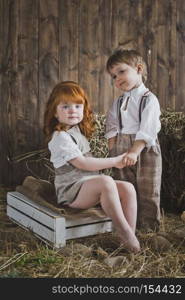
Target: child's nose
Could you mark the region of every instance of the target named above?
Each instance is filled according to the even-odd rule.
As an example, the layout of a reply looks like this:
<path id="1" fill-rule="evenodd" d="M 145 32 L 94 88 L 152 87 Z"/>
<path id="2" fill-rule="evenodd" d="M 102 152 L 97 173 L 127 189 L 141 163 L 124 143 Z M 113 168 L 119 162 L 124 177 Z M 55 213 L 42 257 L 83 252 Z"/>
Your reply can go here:
<path id="1" fill-rule="evenodd" d="M 75 105 L 71 105 L 70 108 L 70 112 L 71 112 L 75 111 L 75 107 L 76 109 Z"/>
<path id="2" fill-rule="evenodd" d="M 121 78 L 122 77 L 118 74 L 116 77 L 116 81 L 119 81 Z"/>

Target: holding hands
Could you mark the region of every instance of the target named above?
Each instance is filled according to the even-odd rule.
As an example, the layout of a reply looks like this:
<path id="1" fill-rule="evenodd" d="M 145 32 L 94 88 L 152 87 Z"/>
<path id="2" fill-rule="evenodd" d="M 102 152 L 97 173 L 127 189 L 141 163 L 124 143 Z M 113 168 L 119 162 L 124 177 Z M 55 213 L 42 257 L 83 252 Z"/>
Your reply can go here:
<path id="1" fill-rule="evenodd" d="M 133 152 L 126 152 L 123 158 L 122 164 L 123 162 L 123 167 L 131 166 L 136 164 L 137 160 L 137 154 Z"/>
<path id="2" fill-rule="evenodd" d="M 141 152 L 144 148 L 146 144 L 144 140 L 136 140 L 133 144 L 131 148 L 126 152 L 121 155 L 117 156 L 117 158 L 119 161 L 119 163 L 114 167 L 118 168 L 122 168 L 131 166 L 136 164 L 137 160 L 137 158 Z M 123 159 L 120 161 L 121 157 Z"/>
<path id="3" fill-rule="evenodd" d="M 133 152 L 127 152 L 123 154 L 116 157 L 115 156 L 116 162 L 114 167 L 118 168 L 119 169 L 129 166 L 135 165 L 135 164 L 137 161 L 137 154 Z"/>

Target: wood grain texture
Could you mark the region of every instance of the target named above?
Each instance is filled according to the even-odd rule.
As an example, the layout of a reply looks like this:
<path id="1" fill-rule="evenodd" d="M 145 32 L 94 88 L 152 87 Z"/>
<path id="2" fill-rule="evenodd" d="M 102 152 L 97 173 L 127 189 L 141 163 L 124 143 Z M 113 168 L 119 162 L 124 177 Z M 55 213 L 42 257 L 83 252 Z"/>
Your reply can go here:
<path id="1" fill-rule="evenodd" d="M 42 130 L 43 126 L 43 116 L 46 102 L 51 91 L 55 84 L 62 80 L 73 80 L 79 82 L 86 91 L 91 101 L 94 112 L 106 113 L 112 102 L 120 93 L 117 89 L 112 86 L 110 78 L 105 68 L 108 57 L 116 47 L 121 45 L 126 48 L 137 48 L 141 53 L 146 61 L 149 70 L 147 85 L 157 96 L 162 109 L 169 108 L 185 112 L 185 78 L 184 74 L 185 62 L 185 36 L 184 32 L 185 26 L 185 2 L 181 0 L 96 0 L 92 1 L 82 0 L 0 0 L 0 100 L 1 104 L 0 111 L 1 124 L 0 131 L 0 162 L 2 167 L 0 173 L 0 183 L 11 184 L 20 184 L 26 175 L 31 174 L 26 170 L 25 163 L 16 165 L 9 164 L 7 158 L 45 147 Z"/>
<path id="2" fill-rule="evenodd" d="M 43 119 L 44 115 L 45 105 L 48 99 L 50 93 L 54 86 L 58 83 L 59 79 L 59 24 L 58 15 L 59 13 L 58 0 L 39 0 L 39 37 L 38 41 L 39 45 L 39 68 L 38 72 L 39 84 L 39 95 L 38 99 L 39 119 L 39 123 L 41 130 L 43 127 Z M 41 145 L 43 141 L 43 136 L 41 136 L 40 143 Z"/>
<path id="3" fill-rule="evenodd" d="M 18 15 L 19 3 L 15 1 L 11 1 L 1 0 L 1 5 L 2 9 L 0 18 L 1 20 L 1 48 L 2 54 L 1 61 L 2 61 L 0 74 L 1 78 L 1 97 L 0 101 L 1 105 L 0 116 L 1 123 L 0 130 L 1 134 L 0 155 L 0 162 L 1 166 L 0 177 L 1 182 L 12 182 L 13 174 L 13 168 L 8 162 L 7 157 L 13 153 L 17 146 L 17 133 L 14 126 L 16 126 L 15 119 L 16 121 L 16 112 L 15 107 L 17 103 L 18 99 L 18 33 Z"/>
<path id="4" fill-rule="evenodd" d="M 177 38 L 176 53 L 176 59 L 175 63 L 174 72 L 176 72 L 176 81 L 177 83 L 175 93 L 176 94 L 175 101 L 175 107 L 176 111 L 181 111 L 185 112 L 185 78 L 184 74 L 185 64 L 185 2 L 182 0 L 178 0 L 177 3 L 177 12 L 176 27 L 177 31 L 176 32 Z"/>
<path id="5" fill-rule="evenodd" d="M 79 0 L 75 0 L 71 1 L 59 1 L 59 74 L 60 80 L 64 81 L 68 80 L 77 81 L 78 83 L 78 78 L 79 60 L 78 62 L 79 54 L 79 11 L 80 9 L 79 4 Z"/>
<path id="6" fill-rule="evenodd" d="M 80 16 L 79 23 L 80 27 L 79 46 L 79 82 L 86 91 L 91 101 L 93 109 L 97 112 L 97 108 L 99 101 L 98 93 L 99 81 L 99 69 L 100 63 L 99 61 L 100 57 L 99 53 L 100 47 L 99 24 L 99 1 L 97 0 L 91 2 L 90 6 L 87 1 L 83 0 L 84 1 L 80 1 Z"/>
<path id="7" fill-rule="evenodd" d="M 38 88 L 38 49 L 38 1 L 28 0 L 29 1 L 19 0 L 18 21 L 18 48 L 17 52 L 18 64 L 17 85 L 15 88 L 18 94 L 16 98 L 16 105 L 12 105 L 15 111 L 13 115 L 14 119 L 12 123 L 16 124 L 16 129 L 15 134 L 19 133 L 16 140 L 17 144 L 14 153 L 23 153 L 27 148 L 37 149 L 39 146 L 39 122 L 40 114 L 39 116 Z M 13 94 L 12 99 L 13 101 Z"/>

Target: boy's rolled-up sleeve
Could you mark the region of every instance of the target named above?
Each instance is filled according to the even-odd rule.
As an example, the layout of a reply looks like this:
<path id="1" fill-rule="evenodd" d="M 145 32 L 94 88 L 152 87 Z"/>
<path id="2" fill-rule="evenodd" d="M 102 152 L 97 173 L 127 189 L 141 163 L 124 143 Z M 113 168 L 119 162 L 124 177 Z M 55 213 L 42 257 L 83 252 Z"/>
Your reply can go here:
<path id="1" fill-rule="evenodd" d="M 157 135 L 161 128 L 160 117 L 161 112 L 160 111 L 160 107 L 157 98 L 153 96 L 154 97 L 149 97 L 145 107 L 142 113 L 142 119 L 140 124 L 140 128 L 136 135 L 136 140 L 144 140 L 146 143 L 146 147 L 150 147 L 155 145 L 156 141 Z"/>

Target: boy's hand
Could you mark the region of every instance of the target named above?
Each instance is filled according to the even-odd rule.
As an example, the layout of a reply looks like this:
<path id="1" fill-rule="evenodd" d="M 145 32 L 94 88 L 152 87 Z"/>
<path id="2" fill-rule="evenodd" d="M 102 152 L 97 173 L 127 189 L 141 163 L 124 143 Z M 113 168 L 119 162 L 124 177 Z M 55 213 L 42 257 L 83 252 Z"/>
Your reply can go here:
<path id="1" fill-rule="evenodd" d="M 124 165 L 123 167 L 131 166 L 136 164 L 137 160 L 137 158 L 146 145 L 145 141 L 143 140 L 136 140 L 133 144 L 132 146 L 126 154 L 123 159 L 123 165 Z"/>
<path id="2" fill-rule="evenodd" d="M 128 152 L 124 155 L 123 159 L 122 164 L 123 162 L 123 167 L 131 166 L 136 164 L 137 160 L 137 154 L 133 152 Z"/>

